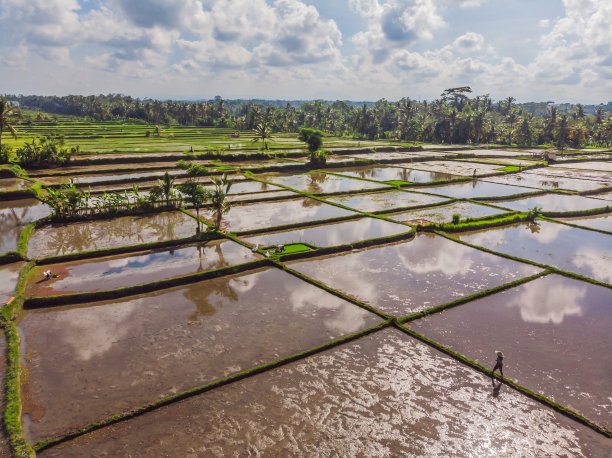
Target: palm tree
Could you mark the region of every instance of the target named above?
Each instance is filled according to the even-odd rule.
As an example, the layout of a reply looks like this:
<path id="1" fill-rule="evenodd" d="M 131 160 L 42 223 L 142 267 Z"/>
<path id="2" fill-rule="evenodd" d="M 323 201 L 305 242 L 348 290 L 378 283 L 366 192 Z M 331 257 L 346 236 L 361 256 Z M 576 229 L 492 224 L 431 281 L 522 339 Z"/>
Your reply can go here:
<path id="1" fill-rule="evenodd" d="M 266 122 L 262 122 L 257 125 L 253 131 L 255 135 L 253 139 L 254 142 L 261 140 L 264 146 L 264 149 L 267 149 L 268 147 L 266 140 L 271 138 L 272 130 Z"/>
<path id="2" fill-rule="evenodd" d="M 199 213 L 200 208 L 211 198 L 212 194 L 211 190 L 195 180 L 192 179 L 179 186 L 180 191 L 185 195 L 185 200 L 194 206 L 196 213 L 197 228 L 196 232 L 200 233 L 201 229 L 201 225 Z"/>
<path id="3" fill-rule="evenodd" d="M 231 209 L 231 203 L 228 198 L 229 191 L 233 183 L 233 180 L 228 180 L 226 172 L 221 178 L 217 177 L 211 177 L 214 187 L 211 198 L 211 204 L 213 209 L 215 222 L 215 229 L 219 231 L 223 215 Z"/>
<path id="4" fill-rule="evenodd" d="M 17 139 L 17 132 L 12 124 L 19 115 L 18 109 L 9 104 L 6 98 L 1 98 L 0 101 L 0 150 L 2 145 L 2 134 L 4 130 L 9 131 L 14 138 Z"/>
<path id="5" fill-rule="evenodd" d="M 170 207 L 170 199 L 175 195 L 174 188 L 174 178 L 172 178 L 168 172 L 165 172 L 163 178 L 151 189 L 150 194 L 156 196 L 163 196 L 166 203 L 166 207 Z"/>

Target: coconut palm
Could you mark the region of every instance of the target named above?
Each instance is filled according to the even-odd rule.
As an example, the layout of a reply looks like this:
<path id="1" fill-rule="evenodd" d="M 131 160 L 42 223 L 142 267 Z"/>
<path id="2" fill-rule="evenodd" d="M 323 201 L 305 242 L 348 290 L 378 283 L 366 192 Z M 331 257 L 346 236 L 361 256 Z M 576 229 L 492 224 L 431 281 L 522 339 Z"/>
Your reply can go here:
<path id="1" fill-rule="evenodd" d="M 168 172 L 165 172 L 163 178 L 151 189 L 150 194 L 154 196 L 158 196 L 163 197 L 166 203 L 166 207 L 170 207 L 170 200 L 174 197 L 175 193 L 174 184 L 174 178 L 172 178 Z"/>
<path id="2" fill-rule="evenodd" d="M 2 135 L 5 130 L 9 132 L 16 139 L 18 134 L 12 124 L 19 115 L 19 110 L 11 105 L 9 103 L 5 98 L 1 98 L 0 101 L 0 150 L 2 145 Z"/>
<path id="3" fill-rule="evenodd" d="M 223 215 L 231 209 L 231 203 L 228 198 L 229 191 L 234 181 L 227 178 L 227 172 L 221 178 L 217 177 L 211 177 L 214 187 L 211 198 L 211 205 L 213 210 L 216 230 L 220 228 Z"/>
<path id="4" fill-rule="evenodd" d="M 260 123 L 253 129 L 254 135 L 253 141 L 256 142 L 261 140 L 266 150 L 268 147 L 267 140 L 271 138 L 272 131 L 268 124 L 265 122 Z"/>
<path id="5" fill-rule="evenodd" d="M 200 208 L 211 198 L 212 194 L 211 190 L 195 180 L 192 179 L 183 184 L 179 185 L 179 189 L 185 196 L 185 200 L 195 208 L 196 212 L 197 227 L 196 232 L 200 233 L 201 229 L 201 225 L 199 213 Z"/>

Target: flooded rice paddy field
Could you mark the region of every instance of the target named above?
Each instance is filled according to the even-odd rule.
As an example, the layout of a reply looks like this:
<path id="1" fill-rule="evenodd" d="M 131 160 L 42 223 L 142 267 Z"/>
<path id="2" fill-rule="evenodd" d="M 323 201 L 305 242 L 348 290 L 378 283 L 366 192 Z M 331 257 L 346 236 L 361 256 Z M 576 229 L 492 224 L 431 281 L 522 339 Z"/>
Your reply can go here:
<path id="1" fill-rule="evenodd" d="M 255 456 L 506 456 L 535 455 L 605 456 L 609 452 L 610 440 L 503 386 L 496 392 L 487 378 L 434 349 L 394 329 L 386 329 L 353 342 L 164 408 L 143 416 L 97 431 L 43 452 L 41 456 L 90 456 L 94 453 L 109 456 L 125 456 L 130 454 L 169 455 L 242 455 L 246 451 Z"/>
<path id="2" fill-rule="evenodd" d="M 567 178 L 568 179 L 574 179 L 586 181 L 591 181 L 601 187 L 605 187 L 612 186 L 612 172 L 579 170 L 565 169 L 561 169 L 537 168 L 539 169 L 528 170 L 523 173 L 535 175 L 550 180 Z"/>
<path id="3" fill-rule="evenodd" d="M 311 173 L 284 175 L 277 174 L 263 175 L 258 176 L 258 178 L 277 184 L 283 185 L 296 190 L 313 194 L 318 194 L 344 192 L 366 189 L 386 188 L 386 184 L 373 183 L 373 182 L 342 177 L 321 172 L 309 172 Z"/>
<path id="4" fill-rule="evenodd" d="M 113 219 L 96 220 L 63 224 L 48 225 L 34 230 L 29 241 L 28 256 L 35 258 L 42 258 L 80 252 L 171 240 L 188 237 L 195 234 L 196 223 L 193 218 L 179 211 L 133 216 L 126 216 Z"/>
<path id="5" fill-rule="evenodd" d="M 412 240 L 351 251 L 321 258 L 293 261 L 286 263 L 293 269 L 391 315 L 404 316 L 420 311 L 537 273 L 539 268 L 486 253 L 457 243 L 433 234 L 420 234 Z"/>
<path id="6" fill-rule="evenodd" d="M 476 170 L 476 176 L 488 174 L 503 173 L 500 169 L 504 167 L 502 165 L 494 164 L 487 164 L 452 160 L 447 161 L 437 161 L 419 162 L 404 164 L 397 164 L 408 168 L 441 173 L 444 173 L 456 176 L 473 176 Z"/>
<path id="7" fill-rule="evenodd" d="M 333 169 L 333 173 L 349 176 L 385 182 L 386 181 L 395 181 L 406 182 L 423 183 L 442 180 L 449 180 L 457 177 L 450 174 L 409 169 L 401 167 L 391 167 L 393 166 L 383 167 L 375 165 L 373 166 L 354 167 L 344 168 L 339 168 Z"/>
<path id="8" fill-rule="evenodd" d="M 0 255 L 8 251 L 13 251 L 17 249 L 17 245 L 20 233 L 25 226 L 37 220 L 47 216 L 51 213 L 50 209 L 39 201 L 32 198 L 23 199 L 4 201 L 0 201 Z"/>
<path id="9" fill-rule="evenodd" d="M 545 221 L 539 221 L 535 223 L 521 223 L 508 226 L 455 234 L 457 238 L 471 244 L 554 267 L 612 284 L 612 239 L 609 235 L 584 229 L 575 228 L 564 224 Z"/>
<path id="10" fill-rule="evenodd" d="M 461 219 L 470 218 L 479 218 L 504 213 L 505 210 L 475 203 L 462 201 L 458 201 L 450 204 L 412 210 L 394 214 L 386 215 L 388 218 L 410 224 L 423 224 L 427 222 L 434 223 L 447 223 L 452 221 L 453 215 L 458 214 Z"/>
<path id="11" fill-rule="evenodd" d="M 212 270 L 253 261 L 262 257 L 247 248 L 231 240 L 216 240 L 183 247 L 160 249 L 137 253 L 98 258 L 93 260 L 83 260 L 37 267 L 32 271 L 26 290 L 27 296 L 39 296 L 107 290 L 142 284 L 170 278 Z M 44 281 L 43 272 L 49 269 L 59 276 Z"/>
<path id="12" fill-rule="evenodd" d="M 112 173 L 97 175 L 78 175 L 74 177 L 68 176 L 52 176 L 40 178 L 40 181 L 46 185 L 52 185 L 54 186 L 67 183 L 71 180 L 78 185 L 82 185 L 100 183 L 111 181 L 128 180 L 137 180 L 146 179 L 150 177 L 159 179 L 163 177 L 166 172 L 173 176 L 185 175 L 185 172 L 181 170 L 168 170 L 158 172 L 146 171 L 135 173 Z"/>
<path id="13" fill-rule="evenodd" d="M 281 244 L 285 245 L 293 243 L 305 243 L 318 247 L 334 246 L 409 232 L 409 227 L 374 218 L 361 218 L 361 219 L 285 231 L 268 233 L 249 237 L 242 237 L 245 242 L 263 247 L 275 246 Z"/>
<path id="14" fill-rule="evenodd" d="M 233 206 L 223 218 L 222 227 L 233 232 L 239 232 L 249 230 L 275 227 L 321 220 L 354 215 L 354 212 L 313 199 L 306 197 L 291 199 Z M 211 211 L 207 210 L 200 214 L 210 222 L 214 219 Z"/>
<path id="15" fill-rule="evenodd" d="M 384 211 L 396 208 L 400 208 L 422 206 L 434 204 L 447 200 L 446 198 L 413 192 L 394 190 L 374 193 L 354 194 L 340 196 L 328 197 L 324 200 L 335 203 L 363 212 L 369 212 Z"/>
<path id="16" fill-rule="evenodd" d="M 33 183 L 29 181 L 17 178 L 0 178 L 0 191 L 18 190 L 25 189 L 29 188 Z"/>
<path id="17" fill-rule="evenodd" d="M 29 313 L 18 323 L 23 340 L 23 363 L 28 375 L 27 392 L 31 393 L 24 407 L 26 433 L 29 439 L 36 440 L 128 410 L 171 394 L 202 385 L 233 373 L 314 347 L 339 337 L 376 325 L 382 321 L 380 317 L 276 268 L 267 269 L 224 277 L 131 298 Z"/>
<path id="18" fill-rule="evenodd" d="M 376 239 L 411 231 L 409 224 L 450 222 L 453 216 L 479 218 L 542 205 L 544 211 L 582 210 L 607 206 L 606 194 L 591 196 L 548 194 L 520 200 L 494 201 L 499 208 L 459 199 L 498 197 L 556 187 L 540 183 L 547 180 L 576 191 L 599 188 L 602 166 L 595 160 L 592 168 L 573 168 L 568 176 L 551 167 L 446 185 L 377 190 L 387 181 L 423 183 L 466 175 L 496 173 L 505 165 L 521 165 L 525 151 L 474 150 L 486 163 L 452 160 L 435 161 L 453 170 L 421 170 L 418 157 L 467 153 L 469 149 L 337 155 L 340 161 L 369 156 L 377 160 L 406 158 L 401 164 L 330 168 L 327 173 L 260 174 L 279 186 L 239 178 L 231 188 L 230 200 L 267 199 L 256 203 L 238 203 L 223 217 L 222 228 L 239 234 L 248 247 L 228 238 L 197 243 L 192 238 L 173 248 L 148 249 L 140 244 L 192 237 L 196 220 L 180 211 L 39 227 L 32 232 L 27 255 L 36 258 L 130 245 L 129 252 L 33 267 L 23 291 L 25 298 L 99 291 L 145 284 L 158 289 L 111 300 L 29 309 L 17 318 L 21 352 L 22 426 L 29 442 L 42 440 L 292 355 L 293 363 L 270 367 L 205 392 L 44 450 L 40 456 L 265 455 L 366 456 L 407 455 L 532 455 L 610 456 L 612 440 L 517 391 L 415 339 L 393 323 L 338 346 L 333 341 L 382 324 L 386 315 L 399 318 L 543 272 L 542 268 L 481 250 L 432 233 L 421 232 L 390 244 Z M 496 349 L 504 350 L 506 377 L 577 412 L 600 425 L 611 426 L 610 289 L 584 280 L 550 274 L 408 323 L 408 327 L 491 369 Z M 461 241 L 558 268 L 612 284 L 612 235 L 549 221 L 540 221 L 454 234 Z M 19 232 L 26 224 L 49 214 L 35 199 L 0 201 L 3 252 L 15 249 Z M 301 242 L 326 249 L 287 257 L 265 257 L 249 248 Z M 0 303 L 11 298 L 23 262 L 0 265 Z M 169 289 L 151 282 L 228 267 L 220 276 Z M 588 228 L 611 231 L 608 214 L 557 219 Z M 246 161 L 224 164 L 244 169 L 272 163 L 298 164 L 295 160 Z M 344 193 L 321 201 L 285 190 L 280 185 L 311 193 Z M 384 214 L 398 224 L 357 212 L 387 212 L 410 207 L 423 207 Z M 94 168 L 90 176 L 110 176 L 110 168 Z M 91 189 L 104 190 L 125 186 L 99 182 Z M 368 248 L 337 247 L 369 239 Z M 40 282 L 47 268 L 58 276 Z M 211 222 L 214 215 L 204 208 L 200 214 Z M 157 181 L 139 181 L 142 190 Z M 257 259 L 258 264 L 231 268 Z"/>
<path id="19" fill-rule="evenodd" d="M 502 348 L 506 356 L 504 360 L 504 375 L 608 427 L 612 426 L 612 357 L 608 350 L 612 345 L 612 290 L 607 288 L 556 275 L 549 275 L 516 287 L 447 311 L 412 322 L 409 326 L 416 331 L 486 366 L 492 365 L 496 357 L 490 342 L 494 342 L 495 349 Z"/>
<path id="20" fill-rule="evenodd" d="M 559 194 L 542 194 L 536 196 L 505 200 L 498 200 L 494 202 L 495 205 L 517 211 L 527 211 L 535 207 L 539 207 L 543 212 L 566 212 L 599 208 L 604 207 L 609 204 L 601 199 L 575 195 Z"/>
<path id="21" fill-rule="evenodd" d="M 549 167 L 556 170 L 558 169 L 563 170 L 568 169 L 581 170 L 598 171 L 602 171 L 612 173 L 612 160 L 608 161 L 596 161 L 576 162 L 569 164 L 553 164 Z"/>

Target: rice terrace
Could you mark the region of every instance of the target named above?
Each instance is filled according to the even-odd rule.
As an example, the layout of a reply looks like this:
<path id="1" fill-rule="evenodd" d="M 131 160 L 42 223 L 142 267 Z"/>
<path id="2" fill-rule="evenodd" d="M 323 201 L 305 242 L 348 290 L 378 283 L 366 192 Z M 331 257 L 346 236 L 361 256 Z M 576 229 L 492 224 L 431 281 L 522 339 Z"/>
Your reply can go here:
<path id="1" fill-rule="evenodd" d="M 612 457 L 612 103 L 601 98 L 612 93 L 609 70 L 612 10 L 604 1 L 545 0 L 529 6 L 537 33 L 518 25 L 528 13 L 489 1 L 385 0 L 334 2 L 291 0 L 240 2 L 151 0 L 139 6 L 125 1 L 50 0 L 45 6 L 0 0 L 0 25 L 18 54 L 0 50 L 0 326 L 0 456 L 34 457 L 133 456 L 557 456 Z M 596 52 L 569 53 L 569 43 L 587 36 L 580 23 L 593 25 L 588 35 Z M 525 33 L 522 47 L 508 38 L 513 26 Z M 488 18 L 499 12 L 495 35 L 477 12 Z M 462 21 L 479 31 L 467 32 L 456 24 Z M 568 65 L 558 70 L 549 64 L 555 59 Z"/>

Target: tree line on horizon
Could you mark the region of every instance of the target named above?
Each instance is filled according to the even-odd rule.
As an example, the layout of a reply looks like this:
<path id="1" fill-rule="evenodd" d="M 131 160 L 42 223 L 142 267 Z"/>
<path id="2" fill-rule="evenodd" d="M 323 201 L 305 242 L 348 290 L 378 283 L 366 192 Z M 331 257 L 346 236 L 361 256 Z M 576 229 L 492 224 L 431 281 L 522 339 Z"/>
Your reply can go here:
<path id="1" fill-rule="evenodd" d="M 271 132 L 297 133 L 303 127 L 321 130 L 330 135 L 372 140 L 383 139 L 411 142 L 473 144 L 492 143 L 524 146 L 547 145 L 579 147 L 588 146 L 608 147 L 612 145 L 612 104 L 596 106 L 593 114 L 588 114 L 584 105 L 576 104 L 569 113 L 550 102 L 516 104 L 513 97 L 495 101 L 488 95 L 471 96 L 471 87 L 464 86 L 444 90 L 438 99 L 431 101 L 416 101 L 407 97 L 395 102 L 381 99 L 373 103 L 356 104 L 339 100 L 332 102 L 317 100 L 297 106 L 293 103 L 260 105 L 254 101 L 227 101 L 218 96 L 214 100 L 198 102 L 184 101 L 140 99 L 118 94 L 82 96 L 6 96 L 10 102 L 26 109 L 61 115 L 70 115 L 98 121 L 131 121 L 162 125 L 208 126 L 244 130 L 255 130 L 263 126 Z"/>

